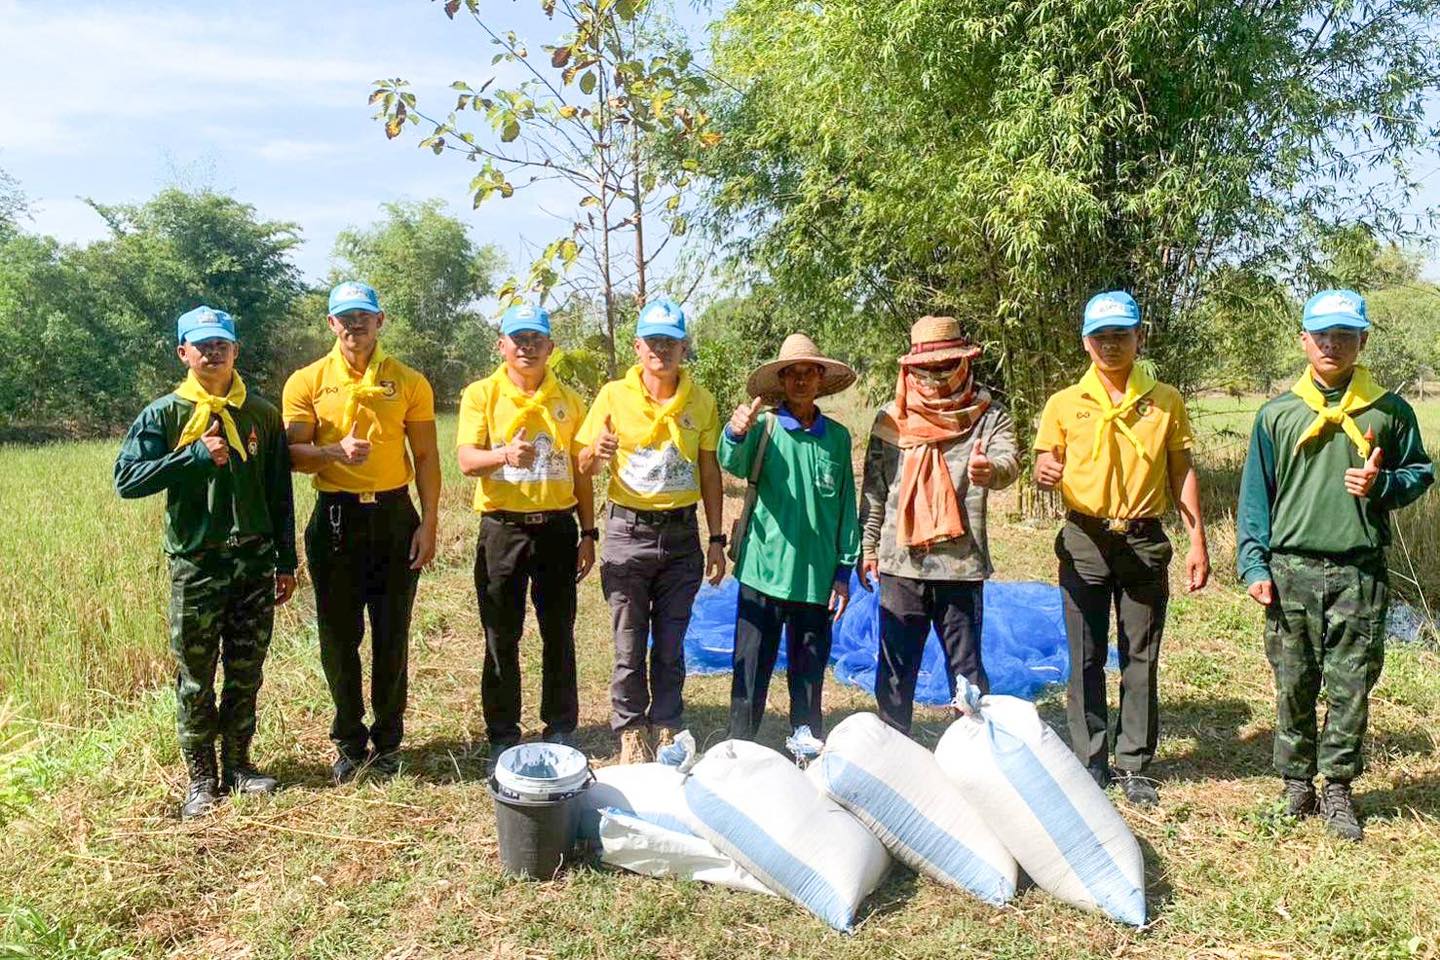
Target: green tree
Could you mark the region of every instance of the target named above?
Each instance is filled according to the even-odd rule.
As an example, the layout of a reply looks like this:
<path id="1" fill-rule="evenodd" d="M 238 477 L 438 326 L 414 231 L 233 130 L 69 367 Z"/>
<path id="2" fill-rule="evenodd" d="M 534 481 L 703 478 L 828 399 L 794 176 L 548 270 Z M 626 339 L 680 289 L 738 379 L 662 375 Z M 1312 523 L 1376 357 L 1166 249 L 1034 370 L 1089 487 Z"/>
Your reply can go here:
<path id="1" fill-rule="evenodd" d="M 387 347 L 427 374 L 442 404 L 457 404 L 461 390 L 476 376 L 488 373 L 494 362 L 495 327 L 485 322 L 477 301 L 494 293 L 494 276 L 504 261 L 494 246 L 476 247 L 464 223 L 446 213 L 442 200 L 421 202 L 384 204 L 384 219 L 365 230 L 346 230 L 337 237 L 334 256 L 344 265 L 344 273 L 370 283 L 380 292 L 387 319 Z"/>
<path id="2" fill-rule="evenodd" d="M 0 239 L 18 232 L 19 221 L 27 215 L 28 203 L 17 181 L 6 170 L 0 169 Z"/>
<path id="3" fill-rule="evenodd" d="M 479 166 L 470 183 L 475 206 L 493 198 L 508 198 L 532 184 L 559 181 L 569 186 L 577 204 L 571 228 L 548 243 L 524 276 L 507 279 L 499 291 L 502 306 L 531 294 L 543 300 L 558 286 L 571 302 L 598 302 L 608 370 L 615 373 L 617 333 L 626 299 L 643 305 L 655 286 L 651 272 L 670 239 L 688 230 L 682 202 L 696 161 L 679 157 L 684 143 L 702 151 L 720 141 L 707 114 L 694 103 L 709 87 L 657 4 L 647 0 L 603 0 L 599 3 L 540 0 L 540 8 L 558 27 L 557 36 L 542 48 L 549 59 L 532 57 L 528 45 L 491 12 L 482 13 L 479 0 L 447 0 L 444 9 L 453 20 L 463 10 L 497 50 L 491 63 L 518 67 L 524 79 L 512 87 L 491 89 L 494 76 L 477 86 L 457 80 L 455 109 L 445 114 L 423 110 L 403 79 L 378 81 L 371 97 L 390 137 L 397 137 L 408 123 L 429 128 L 419 145 L 437 153 L 456 152 Z M 480 131 L 471 130 L 465 111 L 483 118 Z"/>
<path id="4" fill-rule="evenodd" d="M 1434 0 L 1390 0 L 1361 4 L 1289 0 L 1033 0 L 858 0 L 842 4 L 795 4 L 785 0 L 737 0 L 718 28 L 716 115 L 726 137 L 706 162 L 716 233 L 729 239 L 734 259 L 774 286 L 792 314 L 849 322 L 891 354 L 903 348 L 905 327 L 922 312 L 953 312 L 987 345 L 986 358 L 1023 422 L 1047 392 L 1083 369 L 1077 330 L 1082 305 L 1097 290 L 1122 286 L 1137 294 L 1150 327 L 1148 350 L 1163 376 L 1187 390 L 1213 377 L 1216 350 L 1205 337 L 1204 296 L 1221 268 L 1302 288 L 1322 253 L 1317 239 L 1358 220 L 1392 234 L 1407 227 L 1401 215 L 1420 175 L 1406 165 L 1434 136 L 1422 108 L 1440 73 Z"/>
<path id="5" fill-rule="evenodd" d="M 96 309 L 104 313 L 116 350 L 131 367 L 136 399 L 153 396 L 175 382 L 177 374 L 173 354 L 175 317 L 203 302 L 233 314 L 242 346 L 241 366 L 253 388 L 275 399 L 297 358 L 277 355 L 276 343 L 290 317 L 291 306 L 304 287 L 289 254 L 300 241 L 295 224 L 259 219 L 253 207 L 221 193 L 166 189 L 142 205 L 107 205 L 89 201 L 110 227 L 112 236 L 76 252 L 73 259 Z"/>

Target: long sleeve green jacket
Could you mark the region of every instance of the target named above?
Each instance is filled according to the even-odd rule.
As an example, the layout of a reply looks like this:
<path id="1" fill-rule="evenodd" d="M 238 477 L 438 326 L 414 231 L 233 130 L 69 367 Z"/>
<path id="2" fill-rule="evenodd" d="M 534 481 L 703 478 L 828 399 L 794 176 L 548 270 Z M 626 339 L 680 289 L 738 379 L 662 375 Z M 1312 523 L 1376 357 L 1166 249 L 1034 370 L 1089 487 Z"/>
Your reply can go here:
<path id="1" fill-rule="evenodd" d="M 723 468 L 741 479 L 747 479 L 768 417 L 777 417 L 761 467 L 756 505 L 742 545 L 736 575 L 740 582 L 776 599 L 827 604 L 836 576 L 847 576 L 859 557 L 859 526 L 850 434 L 845 427 L 821 414 L 808 430 L 782 410 L 777 414 L 766 414 L 739 440 L 725 428 L 716 453 Z"/>
<path id="2" fill-rule="evenodd" d="M 247 446 L 245 461 L 233 450 L 225 468 L 215 466 L 201 440 L 174 449 L 195 405 L 171 393 L 150 404 L 130 427 L 114 466 L 116 492 L 125 499 L 166 493 L 165 551 L 176 557 L 225 544 L 233 538 L 263 536 L 273 541 L 277 573 L 293 573 L 296 567 L 293 496 L 288 445 L 277 407 L 251 394 L 241 408 L 231 411 L 241 440 Z"/>
<path id="3" fill-rule="evenodd" d="M 1434 482 L 1434 467 L 1423 445 L 1414 411 L 1403 398 L 1390 392 L 1354 417 L 1362 431 L 1371 431 L 1382 452 L 1381 470 L 1368 497 L 1358 499 L 1344 488 L 1344 470 L 1364 466 L 1357 448 L 1338 425 L 1327 425 L 1322 433 L 1297 449 L 1298 440 L 1317 416 L 1300 397 L 1288 391 L 1264 404 L 1256 415 L 1242 476 L 1237 518 L 1237 568 L 1246 584 L 1271 579 L 1269 561 L 1272 551 L 1333 556 L 1387 547 L 1391 540 L 1389 513 L 1418 499 Z M 1339 402 L 1344 390 L 1321 390 L 1330 406 Z"/>

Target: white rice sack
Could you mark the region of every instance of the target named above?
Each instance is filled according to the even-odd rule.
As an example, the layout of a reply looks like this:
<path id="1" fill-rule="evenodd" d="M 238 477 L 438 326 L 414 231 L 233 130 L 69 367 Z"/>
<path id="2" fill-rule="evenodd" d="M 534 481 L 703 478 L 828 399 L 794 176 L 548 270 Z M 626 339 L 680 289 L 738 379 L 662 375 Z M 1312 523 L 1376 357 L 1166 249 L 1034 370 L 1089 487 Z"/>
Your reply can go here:
<path id="1" fill-rule="evenodd" d="M 658 763 L 644 763 L 606 766 L 595 770 L 595 781 L 581 794 L 580 837 L 592 840 L 599 839 L 600 809 L 611 808 L 633 815 L 674 832 L 699 836 L 685 800 L 683 788 L 684 776 L 674 766 Z"/>
<path id="2" fill-rule="evenodd" d="M 880 842 L 853 816 L 823 794 L 789 759 L 766 747 L 747 741 L 729 740 L 708 750 L 685 781 L 685 799 L 701 834 L 773 890 L 804 907 L 839 931 L 851 931 L 860 903 L 882 880 L 891 859 Z"/>
<path id="3" fill-rule="evenodd" d="M 1062 739 L 1042 721 L 1031 702 L 1009 696 L 979 696 L 978 690 L 961 679 L 957 701 L 967 713 L 950 726 L 935 749 L 937 762 L 1038 886 L 1060 899 L 1084 909 L 1101 911 L 1120 921 L 1138 926 L 1146 922 L 1143 857 L 1135 838 L 1121 816 Z"/>
<path id="4" fill-rule="evenodd" d="M 599 811 L 599 841 L 603 863 L 651 877 L 688 879 L 743 891 L 775 896 L 774 892 L 703 838 L 687 832 L 678 832 L 612 808 L 604 808 Z"/>
<path id="5" fill-rule="evenodd" d="M 858 713 L 844 720 L 830 732 L 823 752 L 808 771 L 827 795 L 852 813 L 874 833 L 895 857 L 916 871 L 946 885 L 963 889 L 994 905 L 1003 905 L 1014 896 L 1017 878 L 1017 862 L 946 775 L 929 750 L 885 724 L 875 713 Z"/>

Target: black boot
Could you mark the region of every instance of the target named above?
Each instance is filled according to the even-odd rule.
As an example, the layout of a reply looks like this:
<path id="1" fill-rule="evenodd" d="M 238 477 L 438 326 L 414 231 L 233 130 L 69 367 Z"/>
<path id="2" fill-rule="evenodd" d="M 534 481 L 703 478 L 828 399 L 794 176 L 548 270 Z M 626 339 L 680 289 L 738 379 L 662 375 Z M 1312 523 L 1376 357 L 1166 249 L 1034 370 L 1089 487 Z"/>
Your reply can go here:
<path id="1" fill-rule="evenodd" d="M 257 770 L 251 763 L 249 755 L 250 739 L 246 737 L 226 737 L 222 739 L 221 756 L 221 786 L 228 792 L 251 794 L 269 794 L 279 786 L 276 779 Z"/>
<path id="2" fill-rule="evenodd" d="M 1317 808 L 1317 797 L 1312 781 L 1308 779 L 1285 777 L 1283 798 L 1285 815 L 1296 819 L 1315 814 Z"/>
<path id="3" fill-rule="evenodd" d="M 1349 782 L 1345 781 L 1328 780 L 1324 785 L 1320 802 L 1320 815 L 1330 831 L 1343 839 L 1357 841 L 1363 840 L 1363 831 L 1354 810 Z"/>
<path id="4" fill-rule="evenodd" d="M 181 819 L 191 819 L 205 815 L 213 811 L 218 802 L 216 766 L 216 761 L 213 742 L 182 749 L 190 779 L 185 798 L 180 810 Z"/>

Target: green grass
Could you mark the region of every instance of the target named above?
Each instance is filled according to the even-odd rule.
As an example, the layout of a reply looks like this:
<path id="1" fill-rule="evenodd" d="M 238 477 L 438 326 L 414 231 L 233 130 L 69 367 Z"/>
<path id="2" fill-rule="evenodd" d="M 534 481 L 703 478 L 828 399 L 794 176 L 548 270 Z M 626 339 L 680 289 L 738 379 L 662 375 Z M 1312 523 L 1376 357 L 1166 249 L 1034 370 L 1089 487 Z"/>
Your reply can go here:
<path id="1" fill-rule="evenodd" d="M 120 503 L 109 489 L 110 443 L 0 450 L 0 685 L 0 800 L 0 957 L 826 957 L 1409 957 L 1440 953 L 1440 764 L 1432 731 L 1440 703 L 1440 657 L 1426 647 L 1392 647 L 1375 701 L 1368 748 L 1373 763 L 1357 791 L 1369 834 L 1359 847 L 1333 841 L 1315 822 L 1291 823 L 1274 817 L 1277 784 L 1268 771 L 1273 696 L 1256 607 L 1234 585 L 1227 556 L 1225 436 L 1204 424 L 1246 423 L 1255 403 L 1211 406 L 1214 418 L 1198 418 L 1216 548 L 1217 583 L 1172 605 L 1161 672 L 1163 805 L 1152 813 L 1121 806 L 1144 848 L 1154 924 L 1146 931 L 1126 930 L 1028 889 L 1004 910 L 991 909 L 898 869 L 870 902 L 857 934 L 842 938 L 787 902 L 580 866 L 548 885 L 502 878 L 482 765 L 467 755 L 481 735 L 478 696 L 481 643 L 470 575 L 475 529 L 468 488 L 448 461 L 453 421 L 441 422 L 447 472 L 439 561 L 422 580 L 415 622 L 406 774 L 387 784 L 327 785 L 329 701 L 318 664 L 308 583 L 280 618 L 261 701 L 258 760 L 290 786 L 273 798 L 232 801 L 208 820 L 180 825 L 173 815 L 182 787 L 168 674 L 158 502 Z M 578 636 L 583 744 L 604 763 L 614 751 L 607 731 L 608 615 L 593 577 L 582 586 Z M 1054 522 L 1020 521 L 1008 493 L 998 502 L 992 540 L 1001 577 L 1052 579 Z M 728 706 L 728 677 L 687 681 L 688 719 L 702 742 L 720 735 Z M 526 728 L 538 732 L 538 641 L 531 630 L 525 640 Z M 829 683 L 825 694 L 831 720 L 870 705 L 868 695 Z M 784 685 L 776 683 L 762 738 L 776 746 L 783 737 Z M 919 734 L 931 744 L 945 725 L 942 712 L 920 711 Z M 841 401 L 841 417 L 863 438 L 866 416 L 859 402 Z M 1060 718 L 1061 697 L 1053 692 L 1040 705 L 1052 723 Z M 1422 411 L 1427 423 L 1440 419 L 1437 404 Z"/>

